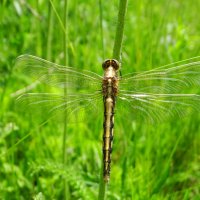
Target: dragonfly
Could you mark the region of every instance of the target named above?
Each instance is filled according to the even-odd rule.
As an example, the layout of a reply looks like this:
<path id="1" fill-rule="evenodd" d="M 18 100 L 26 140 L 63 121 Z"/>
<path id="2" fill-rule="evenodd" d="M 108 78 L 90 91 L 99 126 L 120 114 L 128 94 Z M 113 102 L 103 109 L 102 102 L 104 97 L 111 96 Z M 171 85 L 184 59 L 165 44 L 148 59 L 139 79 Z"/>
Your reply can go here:
<path id="1" fill-rule="evenodd" d="M 132 114 L 129 116 L 139 116 L 153 123 L 174 116 L 181 116 L 186 115 L 189 108 L 199 111 L 200 105 L 200 95 L 198 95 L 200 83 L 200 57 L 193 58 L 164 66 L 147 71 L 131 73 L 126 75 L 120 75 L 121 66 L 120 62 L 114 59 L 107 59 L 102 63 L 103 72 L 102 76 L 90 71 L 77 69 L 56 64 L 35 56 L 29 55 L 20 55 L 16 61 L 16 67 L 21 72 L 27 74 L 29 79 L 33 78 L 33 84 L 19 90 L 15 93 L 18 101 L 25 103 L 29 106 L 34 106 L 38 108 L 46 108 L 48 112 L 43 114 L 48 115 L 54 113 L 59 113 L 64 111 L 69 114 L 68 120 L 76 113 L 82 113 L 80 109 L 91 111 L 102 110 L 104 118 L 103 123 L 103 143 L 102 147 L 103 161 L 103 177 L 105 182 L 109 182 L 111 167 L 111 156 L 114 131 L 114 116 L 115 112 L 120 106 L 122 110 L 126 110 Z M 56 88 L 47 92 L 33 92 L 33 90 L 42 84 Z"/>

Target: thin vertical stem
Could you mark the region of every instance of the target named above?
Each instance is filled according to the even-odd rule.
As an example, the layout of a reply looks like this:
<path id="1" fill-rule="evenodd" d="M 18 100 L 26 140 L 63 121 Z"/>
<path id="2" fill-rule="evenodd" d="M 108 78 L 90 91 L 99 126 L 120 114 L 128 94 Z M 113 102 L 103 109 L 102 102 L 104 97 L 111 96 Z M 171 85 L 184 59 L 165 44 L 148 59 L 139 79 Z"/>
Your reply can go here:
<path id="1" fill-rule="evenodd" d="M 66 143 L 67 127 L 67 112 L 64 112 L 64 121 L 63 138 L 63 163 L 65 166 L 66 156 L 66 152 L 65 154 L 66 148 Z M 66 67 L 67 63 L 67 36 L 64 32 L 63 34 L 63 45 L 64 59 L 63 63 Z M 63 22 L 65 30 L 66 30 L 67 24 L 66 25 L 67 21 L 67 0 L 65 0 L 64 3 L 64 11 Z M 65 86 L 64 88 L 64 95 L 65 97 L 67 93 L 67 89 Z"/>
<path id="2" fill-rule="evenodd" d="M 114 43 L 113 54 L 113 58 L 119 60 L 120 58 L 122 42 L 123 37 L 124 25 L 124 21 L 127 8 L 127 1 L 129 0 L 119 0 L 119 4 L 118 19 L 117 23 L 115 39 Z M 106 193 L 107 185 L 108 183 L 104 181 L 103 176 L 103 161 L 102 164 L 101 175 L 100 179 L 99 192 L 98 200 L 104 200 L 106 197 Z M 99 5 L 101 2 L 102 1 L 99 1 Z"/>
<path id="3" fill-rule="evenodd" d="M 64 25 L 61 18 L 60 17 L 54 5 L 52 0 L 49 0 L 49 2 L 50 2 L 54 12 L 56 16 L 61 28 L 64 34 L 65 32 L 66 36 L 67 38 L 67 33 Z"/>
<path id="4" fill-rule="evenodd" d="M 67 27 L 67 15 L 68 17 L 67 9 L 67 5 L 68 1 L 66 0 L 64 2 L 64 12 L 63 21 L 65 32 L 63 32 L 63 46 L 64 58 L 64 62 L 63 62 L 66 67 L 68 64 L 68 49 L 67 51 L 68 44 L 67 46 L 68 42 Z M 66 163 L 66 147 L 67 129 L 67 106 L 65 109 L 64 116 L 64 120 L 63 137 L 63 164 L 65 167 Z M 64 180 L 64 191 L 65 199 L 69 199 L 70 197 L 68 185 L 66 182 L 65 178 Z M 64 96 L 68 95 L 67 94 L 67 87 L 64 87 Z M 67 80 L 67 77 L 66 78 Z"/>
<path id="5" fill-rule="evenodd" d="M 63 32 L 63 45 L 64 59 L 64 65 L 66 66 L 68 64 L 67 61 L 67 53 L 68 55 L 67 48 L 67 41 L 68 43 L 67 38 L 68 40 L 67 35 L 67 14 L 68 16 L 67 11 L 67 0 L 65 0 L 64 3 L 64 14 L 63 21 L 65 32 Z"/>
<path id="6" fill-rule="evenodd" d="M 104 41 L 103 26 L 103 13 L 102 4 L 102 0 L 99 0 L 99 12 L 100 16 L 99 14 L 100 18 L 100 30 L 101 38 L 102 52 L 102 56 L 104 60 L 105 57 L 105 52 L 104 45 Z"/>
<path id="7" fill-rule="evenodd" d="M 106 192 L 107 186 L 107 182 L 104 181 L 103 176 L 103 166 L 104 166 L 102 161 L 102 167 L 100 177 L 99 193 L 98 200 L 105 200 L 106 198 Z"/>
<path id="8" fill-rule="evenodd" d="M 124 29 L 124 24 L 125 16 L 127 8 L 127 4 L 128 0 L 118 0 L 120 1 L 119 3 L 119 7 L 118 18 L 116 31 L 114 44 L 113 53 L 113 58 L 117 60 L 120 60 L 121 50 L 123 37 Z"/>
<path id="9" fill-rule="evenodd" d="M 52 44 L 53 28 L 53 20 L 52 7 L 50 2 L 49 1 L 48 10 L 48 25 L 47 40 L 47 54 L 46 56 L 47 60 L 51 60 L 52 58 Z"/>

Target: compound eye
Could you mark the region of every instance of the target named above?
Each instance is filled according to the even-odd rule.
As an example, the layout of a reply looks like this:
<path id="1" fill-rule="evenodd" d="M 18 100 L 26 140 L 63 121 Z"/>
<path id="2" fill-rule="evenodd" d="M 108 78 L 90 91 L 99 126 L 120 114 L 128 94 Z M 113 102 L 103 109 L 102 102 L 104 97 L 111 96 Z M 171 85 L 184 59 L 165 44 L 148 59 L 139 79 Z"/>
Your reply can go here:
<path id="1" fill-rule="evenodd" d="M 117 60 L 113 59 L 111 60 L 111 64 L 117 71 L 119 68 L 119 62 Z"/>
<path id="2" fill-rule="evenodd" d="M 102 65 L 103 70 L 104 69 L 107 69 L 111 64 L 109 59 L 108 59 L 104 61 Z"/>

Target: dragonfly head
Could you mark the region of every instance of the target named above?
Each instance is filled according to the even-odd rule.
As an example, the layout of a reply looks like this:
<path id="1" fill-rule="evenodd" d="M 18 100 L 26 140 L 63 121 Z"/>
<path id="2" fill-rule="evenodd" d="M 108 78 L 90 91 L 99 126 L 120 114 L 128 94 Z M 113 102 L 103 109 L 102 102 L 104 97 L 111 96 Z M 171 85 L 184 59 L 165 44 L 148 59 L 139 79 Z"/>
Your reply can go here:
<path id="1" fill-rule="evenodd" d="M 116 70 L 120 69 L 119 68 L 119 64 L 120 65 L 118 61 L 114 59 L 107 59 L 103 62 L 102 67 L 104 70 L 111 66 Z"/>

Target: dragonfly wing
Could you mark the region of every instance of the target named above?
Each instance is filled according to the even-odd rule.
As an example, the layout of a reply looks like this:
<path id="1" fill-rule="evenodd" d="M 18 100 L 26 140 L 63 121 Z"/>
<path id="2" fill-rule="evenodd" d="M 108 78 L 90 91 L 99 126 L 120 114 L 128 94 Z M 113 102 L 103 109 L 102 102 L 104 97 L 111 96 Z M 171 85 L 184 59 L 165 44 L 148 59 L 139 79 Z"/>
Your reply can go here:
<path id="1" fill-rule="evenodd" d="M 130 74 L 123 76 L 123 78 L 120 83 L 120 91 L 131 91 L 137 93 L 137 92 L 156 93 L 178 93 L 182 90 L 188 89 L 191 90 L 190 88 L 194 86 L 200 86 L 200 57 L 195 57 L 197 58 L 194 58 L 179 62 L 168 65 L 151 70 L 139 73 Z"/>
<path id="2" fill-rule="evenodd" d="M 15 69 L 22 75 L 22 74 L 26 76 L 27 78 L 32 84 L 33 86 L 33 81 L 35 81 L 35 85 L 39 85 L 43 83 L 53 86 L 53 87 L 66 88 L 70 91 L 77 90 L 79 90 L 79 93 L 83 91 L 87 90 L 86 94 L 89 91 L 93 92 L 96 90 L 100 90 L 102 77 L 95 73 L 88 71 L 81 70 L 77 70 L 71 67 L 67 67 L 59 65 L 37 57 L 29 55 L 22 55 L 17 58 L 15 65 Z"/>
<path id="3" fill-rule="evenodd" d="M 32 110 L 31 114 L 37 118 L 41 118 L 48 119 L 55 116 L 57 120 L 62 113 L 67 113 L 68 117 L 68 120 L 73 121 L 72 118 L 76 121 L 82 119 L 86 112 L 90 112 L 91 109 L 95 109 L 97 114 L 102 100 L 101 88 L 102 80 L 101 76 L 89 71 L 83 71 L 74 69 L 74 68 L 62 66 L 31 55 L 23 55 L 18 57 L 16 61 L 15 68 L 19 73 L 16 74 L 22 77 L 26 85 L 29 84 L 23 88 L 12 94 L 12 96 L 18 99 L 18 105 L 23 105 L 20 108 Z M 72 116 L 76 116 L 75 118 Z"/>
<path id="4" fill-rule="evenodd" d="M 101 105 L 102 103 L 101 93 L 91 94 L 86 95 L 82 94 L 78 95 L 65 95 L 67 96 L 57 94 L 49 93 L 25 93 L 23 94 L 17 98 L 17 104 L 18 109 L 23 110 L 27 110 L 27 109 L 31 111 L 31 115 L 37 120 L 41 121 L 48 120 L 52 118 L 58 120 L 63 120 L 63 114 L 65 113 L 67 116 L 67 121 L 70 122 L 79 122 L 84 120 L 88 115 L 91 111 L 98 114 L 100 109 L 101 111 L 102 109 Z"/>
<path id="5" fill-rule="evenodd" d="M 152 121 L 162 121 L 162 120 L 172 116 L 181 116 L 186 114 L 189 107 L 194 108 L 199 111 L 200 105 L 200 96 L 198 95 L 199 87 L 195 87 L 200 85 L 200 57 L 193 58 L 183 61 L 148 71 L 139 73 L 125 75 L 120 82 L 119 89 L 119 100 L 121 100 L 131 107 L 139 116 L 145 116 Z"/>
<path id="6" fill-rule="evenodd" d="M 136 117 L 141 117 L 142 119 L 146 119 L 152 123 L 156 122 L 160 122 L 164 120 L 168 119 L 174 116 L 178 116 L 181 117 L 187 115 L 188 111 L 190 111 L 190 107 L 191 108 L 199 112 L 200 106 L 200 95 L 194 94 L 153 94 L 141 93 L 135 94 L 127 93 L 123 93 L 118 97 L 119 101 L 121 101 L 123 106 L 127 105 L 133 111 L 129 112 Z"/>

